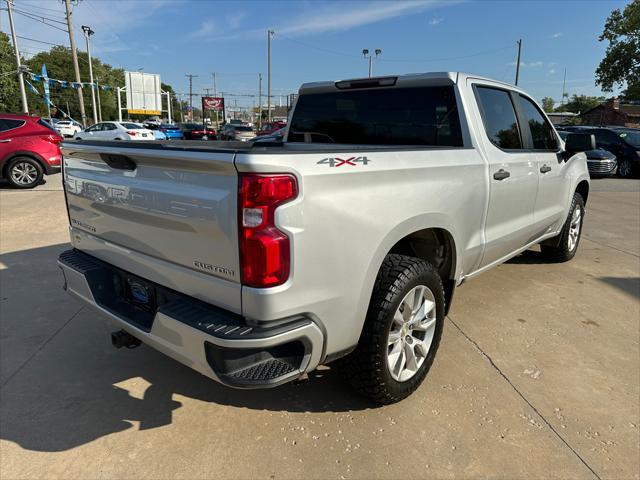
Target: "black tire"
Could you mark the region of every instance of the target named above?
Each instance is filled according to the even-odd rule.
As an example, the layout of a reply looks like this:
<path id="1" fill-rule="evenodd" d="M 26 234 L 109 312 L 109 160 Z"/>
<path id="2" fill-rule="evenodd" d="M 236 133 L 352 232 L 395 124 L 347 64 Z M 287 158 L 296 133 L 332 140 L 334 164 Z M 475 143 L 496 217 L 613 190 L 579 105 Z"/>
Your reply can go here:
<path id="1" fill-rule="evenodd" d="M 430 264 L 417 258 L 402 255 L 392 254 L 386 257 L 378 274 L 375 284 L 362 333 L 356 350 L 340 361 L 341 368 L 346 378 L 360 393 L 381 404 L 389 404 L 397 402 L 405 398 L 415 391 L 423 381 L 434 360 L 443 330 L 445 305 L 443 284 L 437 270 Z M 395 314 L 406 294 L 418 285 L 425 285 L 433 294 L 436 305 L 434 334 L 426 356 L 414 375 L 405 381 L 399 381 L 393 378 L 389 369 L 387 359 L 389 345 L 388 338 Z"/>
<path id="2" fill-rule="evenodd" d="M 634 172 L 633 165 L 631 161 L 627 159 L 619 159 L 617 174 L 622 178 L 632 178 Z"/>
<path id="3" fill-rule="evenodd" d="M 541 252 L 549 261 L 558 263 L 570 261 L 575 255 L 578 249 L 581 237 L 582 229 L 585 213 L 584 201 L 582 197 L 579 193 L 575 193 L 572 202 L 567 218 L 559 235 L 546 244 L 541 244 Z M 574 244 L 571 243 L 572 220 L 576 209 L 580 209 L 580 217 L 578 223 L 578 228 L 577 237 Z"/>
<path id="4" fill-rule="evenodd" d="M 33 188 L 42 182 L 44 172 L 42 166 L 34 159 L 27 157 L 16 157 L 9 162 L 6 171 L 6 177 L 8 181 L 14 188 L 21 189 L 26 189 Z"/>

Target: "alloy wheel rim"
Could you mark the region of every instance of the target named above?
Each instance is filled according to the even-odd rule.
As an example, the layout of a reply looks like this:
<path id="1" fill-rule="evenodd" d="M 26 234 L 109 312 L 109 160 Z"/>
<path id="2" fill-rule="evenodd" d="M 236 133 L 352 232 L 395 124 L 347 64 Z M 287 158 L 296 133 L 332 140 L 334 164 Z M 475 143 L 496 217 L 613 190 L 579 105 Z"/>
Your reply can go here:
<path id="1" fill-rule="evenodd" d="M 27 185 L 35 182 L 37 178 L 37 171 L 34 166 L 27 162 L 18 162 L 11 170 L 11 176 L 14 182 L 20 185 Z"/>
<path id="2" fill-rule="evenodd" d="M 428 354 L 434 337 L 436 321 L 436 303 L 434 294 L 429 288 L 423 285 L 418 285 L 406 294 L 395 313 L 388 333 L 387 350 L 387 365 L 392 378 L 399 382 L 404 382 L 414 377 L 423 364 Z"/>
<path id="3" fill-rule="evenodd" d="M 619 167 L 619 171 L 621 176 L 624 177 L 628 176 L 630 173 L 630 164 L 629 162 L 625 160 L 620 163 Z"/>
<path id="4" fill-rule="evenodd" d="M 568 245 L 569 251 L 573 251 L 576 247 L 579 239 L 581 224 L 582 215 L 581 206 L 577 205 L 574 210 L 572 214 L 569 231 L 568 240 Z"/>

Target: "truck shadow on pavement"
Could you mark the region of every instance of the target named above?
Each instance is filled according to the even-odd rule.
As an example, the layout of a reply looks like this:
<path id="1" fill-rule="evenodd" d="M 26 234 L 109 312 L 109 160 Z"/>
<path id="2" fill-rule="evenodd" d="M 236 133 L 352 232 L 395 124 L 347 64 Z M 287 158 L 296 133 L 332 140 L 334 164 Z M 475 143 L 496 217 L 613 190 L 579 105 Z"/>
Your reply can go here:
<path id="1" fill-rule="evenodd" d="M 266 390 L 235 390 L 220 385 L 185 366 L 144 345 L 134 350 L 116 350 L 111 346 L 109 334 L 112 328 L 88 309 L 76 304 L 62 289 L 62 277 L 54 261 L 66 245 L 55 245 L 46 247 L 9 253 L 0 257 L 6 268 L 0 270 L 3 314 L 14 318 L 3 318 L 0 346 L 6 352 L 21 352 L 20 362 L 14 362 L 10 371 L 3 371 L 3 383 L 0 392 L 0 438 L 14 442 L 29 450 L 54 452 L 67 450 L 93 441 L 103 436 L 133 428 L 148 430 L 172 424 L 174 410 L 187 407 L 195 414 L 209 419 L 222 414 L 220 405 L 248 409 L 278 412 L 340 412 L 376 408 L 374 404 L 359 396 L 340 377 L 339 372 L 329 367 L 322 367 L 311 374 L 308 381 Z M 38 292 L 22 313 L 9 305 L 14 299 L 23 301 L 19 294 L 26 284 L 32 292 Z M 50 318 L 46 337 L 33 341 L 33 329 L 48 311 L 60 318 Z M 52 309 L 55 304 L 65 304 L 65 313 Z M 184 406 L 180 397 L 197 400 L 205 404 L 188 401 Z M 32 267 L 39 269 L 36 276 L 28 274 Z M 26 322 L 32 322 L 31 328 L 19 327 Z"/>

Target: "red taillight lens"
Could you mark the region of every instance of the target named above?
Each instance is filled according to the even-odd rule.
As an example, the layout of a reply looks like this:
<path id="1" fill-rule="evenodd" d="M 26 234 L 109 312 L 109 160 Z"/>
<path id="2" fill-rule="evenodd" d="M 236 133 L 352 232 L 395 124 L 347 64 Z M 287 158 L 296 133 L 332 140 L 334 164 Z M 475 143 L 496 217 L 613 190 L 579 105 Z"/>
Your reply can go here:
<path id="1" fill-rule="evenodd" d="M 63 141 L 63 137 L 55 135 L 48 135 L 44 137 L 44 140 L 56 144 L 56 145 L 62 142 Z"/>
<path id="2" fill-rule="evenodd" d="M 274 218 L 276 208 L 286 202 L 297 197 L 298 191 L 296 178 L 291 175 L 274 175 L 240 174 L 238 197 L 240 245 L 241 273 L 243 285 L 261 288 L 270 287 L 283 284 L 289 278 L 290 264 L 290 244 L 289 237 L 275 226 Z"/>
<path id="3" fill-rule="evenodd" d="M 126 133 L 131 136 L 137 136 L 138 134 L 138 132 L 134 131 L 127 131 Z"/>

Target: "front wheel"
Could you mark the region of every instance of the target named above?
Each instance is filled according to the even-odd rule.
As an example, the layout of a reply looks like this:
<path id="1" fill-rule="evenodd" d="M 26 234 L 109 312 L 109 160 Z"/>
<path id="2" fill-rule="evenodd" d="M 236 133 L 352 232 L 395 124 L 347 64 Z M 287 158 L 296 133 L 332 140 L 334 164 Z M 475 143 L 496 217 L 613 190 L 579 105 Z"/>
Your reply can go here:
<path id="1" fill-rule="evenodd" d="M 627 159 L 623 159 L 619 161 L 617 173 L 622 178 L 631 178 L 633 173 L 633 167 L 631 161 Z"/>
<path id="2" fill-rule="evenodd" d="M 342 361 L 343 370 L 350 383 L 362 394 L 381 404 L 395 403 L 407 397 L 420 386 L 432 364 L 441 338 L 444 320 L 444 291 L 441 279 L 436 269 L 428 263 L 417 258 L 402 255 L 392 254 L 386 257 L 377 277 L 362 333 L 356 350 Z"/>
<path id="3" fill-rule="evenodd" d="M 553 262 L 565 262 L 571 260 L 576 254 L 581 237 L 583 223 L 585 210 L 584 201 L 582 197 L 579 193 L 575 193 L 572 202 L 566 221 L 559 235 L 553 239 L 556 241 L 549 244 L 541 244 L 541 252 L 547 259 Z"/>

